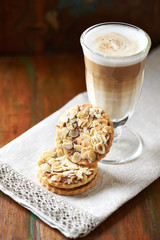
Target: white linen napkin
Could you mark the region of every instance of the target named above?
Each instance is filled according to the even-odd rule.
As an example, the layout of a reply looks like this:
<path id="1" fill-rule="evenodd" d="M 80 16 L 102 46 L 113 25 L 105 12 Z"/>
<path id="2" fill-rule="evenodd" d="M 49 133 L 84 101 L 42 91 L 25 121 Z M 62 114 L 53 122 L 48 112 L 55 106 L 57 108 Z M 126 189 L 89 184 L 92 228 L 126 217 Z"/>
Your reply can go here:
<path id="1" fill-rule="evenodd" d="M 37 162 L 42 152 L 55 145 L 54 141 L 55 137 L 55 127 L 61 114 L 67 109 L 76 104 L 88 102 L 86 93 L 79 94 L 59 110 L 48 117 L 14 140 L 5 146 L 0 151 L 0 189 L 20 204 L 31 211 L 50 226 L 60 230 L 66 237 L 75 238 L 86 235 L 103 221 L 124 203 L 136 195 L 160 176 L 160 129 L 159 125 L 160 117 L 160 96 L 159 92 L 160 86 L 160 47 L 151 53 L 147 62 L 143 90 L 139 103 L 134 114 L 127 125 L 139 132 L 143 139 L 144 145 L 142 155 L 134 161 L 125 164 L 115 165 L 108 165 L 99 163 L 99 179 L 95 186 L 85 193 L 75 196 L 60 196 L 50 192 L 41 186 L 36 177 L 37 171 Z"/>

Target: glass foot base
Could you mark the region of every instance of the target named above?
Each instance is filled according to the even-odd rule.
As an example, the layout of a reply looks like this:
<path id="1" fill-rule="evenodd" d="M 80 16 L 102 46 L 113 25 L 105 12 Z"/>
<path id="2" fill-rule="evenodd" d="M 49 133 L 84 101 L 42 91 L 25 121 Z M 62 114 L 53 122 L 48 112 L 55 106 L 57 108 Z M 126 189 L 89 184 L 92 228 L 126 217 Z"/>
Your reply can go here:
<path id="1" fill-rule="evenodd" d="M 137 133 L 133 130 L 125 126 L 124 126 L 120 137 L 118 141 L 113 143 L 109 153 L 107 154 L 105 158 L 101 160 L 101 163 L 110 164 L 116 164 L 125 163 L 133 160 L 140 156 L 140 155 L 142 151 L 142 146 L 143 146 L 141 138 L 138 133 Z"/>

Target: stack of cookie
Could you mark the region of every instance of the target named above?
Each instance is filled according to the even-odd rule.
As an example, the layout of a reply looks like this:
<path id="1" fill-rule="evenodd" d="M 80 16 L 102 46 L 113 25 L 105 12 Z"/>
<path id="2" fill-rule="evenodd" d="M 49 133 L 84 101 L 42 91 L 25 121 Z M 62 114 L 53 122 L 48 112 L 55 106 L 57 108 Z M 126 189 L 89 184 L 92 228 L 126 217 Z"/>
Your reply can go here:
<path id="1" fill-rule="evenodd" d="M 95 184 L 98 178 L 98 169 L 97 162 L 104 158 L 109 151 L 112 144 L 113 136 L 114 134 L 113 125 L 108 116 L 103 110 L 90 104 L 84 104 L 80 105 L 77 105 L 64 113 L 60 118 L 57 126 L 56 127 L 56 148 L 51 148 L 42 154 L 38 163 L 38 178 L 42 185 L 52 192 L 63 195 L 76 195 L 88 190 L 90 188 Z"/>

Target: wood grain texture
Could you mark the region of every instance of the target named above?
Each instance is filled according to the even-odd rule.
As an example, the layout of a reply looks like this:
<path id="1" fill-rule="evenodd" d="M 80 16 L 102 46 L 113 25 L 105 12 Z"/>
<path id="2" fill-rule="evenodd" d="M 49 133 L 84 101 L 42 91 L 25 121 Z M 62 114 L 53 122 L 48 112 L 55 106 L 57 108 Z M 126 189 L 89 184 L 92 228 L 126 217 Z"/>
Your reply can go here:
<path id="1" fill-rule="evenodd" d="M 1 114 L 0 121 L 0 145 L 1 147 L 24 132 L 32 126 L 58 109 L 62 106 L 77 94 L 85 90 L 84 69 L 82 54 L 81 56 L 71 54 L 56 54 L 51 56 L 21 57 L 0 57 L 0 110 Z M 112 240 L 123 240 L 127 239 L 138 240 L 160 240 L 160 178 L 134 198 L 120 208 L 98 227 L 87 236 L 80 239 L 85 240 L 103 240 L 107 239 Z M 44 223 L 33 214 L 20 206 L 10 198 L 0 191 L 0 240 L 35 240 L 39 239 L 46 240 L 67 240 L 59 231 L 51 228 Z"/>
<path id="2" fill-rule="evenodd" d="M 79 42 L 80 35 L 88 27 L 101 22 L 117 21 L 130 23 L 140 27 L 146 31 L 151 37 L 153 46 L 157 46 L 160 42 L 160 0 L 155 0 L 149 1 L 139 0 L 129 1 L 125 0 L 121 1 L 113 0 L 68 0 L 70 1 L 62 0 L 22 0 L 24 1 L 18 0 L 14 1 L 10 0 L 1 0 L 0 5 L 0 28 L 1 32 L 0 37 L 0 54 L 14 54 L 60 52 L 80 52 L 81 48 Z"/>

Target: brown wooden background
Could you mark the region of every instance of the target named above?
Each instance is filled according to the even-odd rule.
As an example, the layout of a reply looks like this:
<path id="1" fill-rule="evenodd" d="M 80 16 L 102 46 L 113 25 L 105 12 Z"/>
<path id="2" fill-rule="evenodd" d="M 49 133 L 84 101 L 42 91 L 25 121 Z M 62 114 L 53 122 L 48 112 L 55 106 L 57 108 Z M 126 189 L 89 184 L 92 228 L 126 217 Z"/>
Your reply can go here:
<path id="1" fill-rule="evenodd" d="M 80 52 L 81 48 L 79 42 L 79 38 L 84 29 L 96 23 L 107 21 L 121 21 L 130 23 L 138 26 L 144 29 L 151 36 L 152 42 L 152 47 L 157 46 L 160 42 L 160 0 L 130 0 L 132 1 L 124 0 L 0 0 L 0 54 L 7 55 L 14 54 L 35 53 L 39 53 L 72 52 Z"/>

